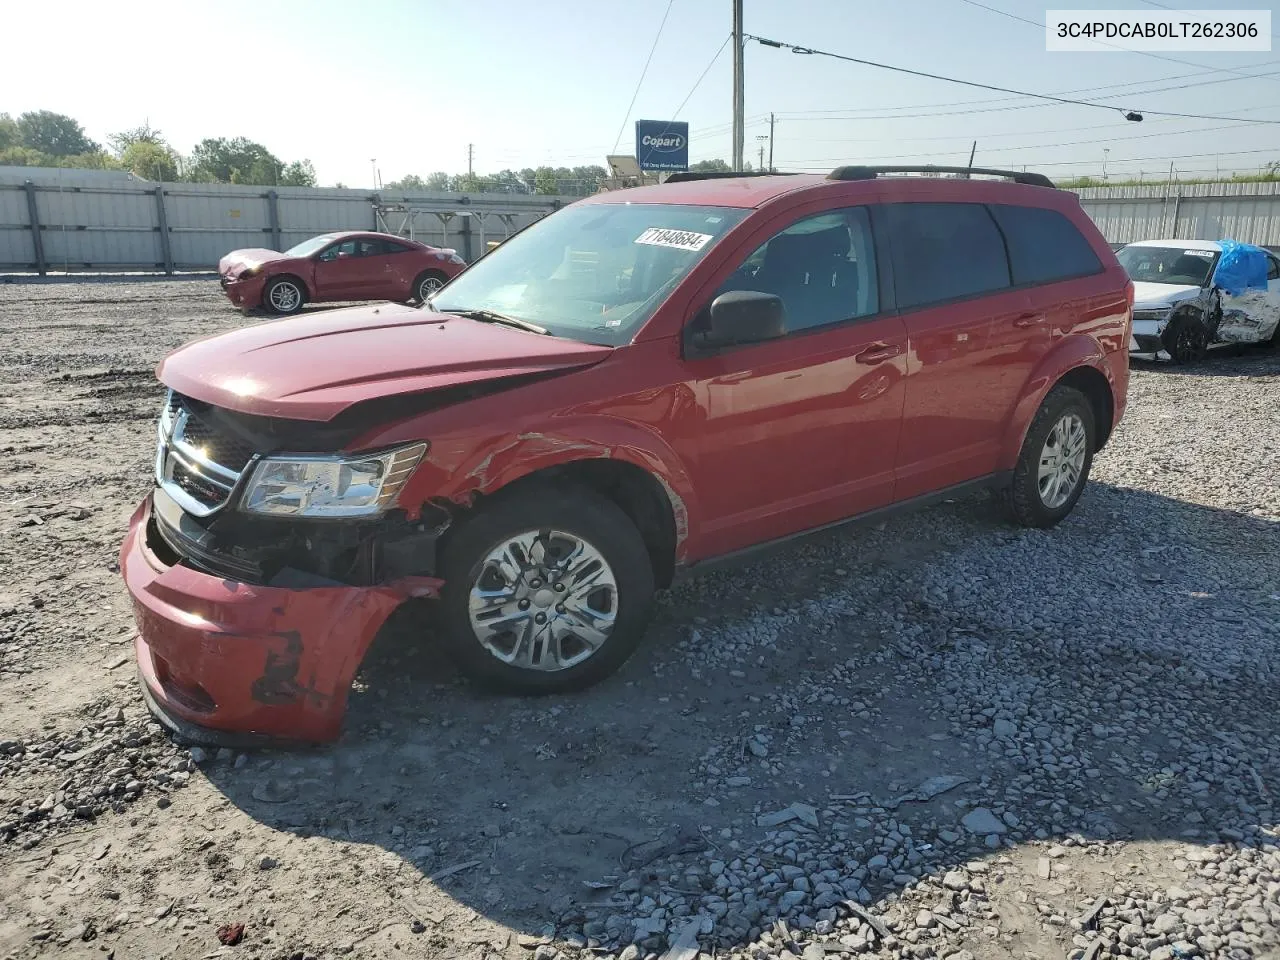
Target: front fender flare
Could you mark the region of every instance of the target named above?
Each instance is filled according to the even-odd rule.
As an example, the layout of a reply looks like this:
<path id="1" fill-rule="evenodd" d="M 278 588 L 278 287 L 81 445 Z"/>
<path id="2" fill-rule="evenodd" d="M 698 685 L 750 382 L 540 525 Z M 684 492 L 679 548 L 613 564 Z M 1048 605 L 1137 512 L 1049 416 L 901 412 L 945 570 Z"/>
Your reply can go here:
<path id="1" fill-rule="evenodd" d="M 400 498 L 404 504 L 420 503 L 429 498 L 469 506 L 477 495 L 489 495 L 531 475 L 578 461 L 608 459 L 629 463 L 652 475 L 663 487 L 671 507 L 676 529 L 676 558 L 679 563 L 686 555 L 690 530 L 697 530 L 698 506 L 691 478 L 680 456 L 655 433 L 633 422 L 605 417 L 585 416 L 557 419 L 552 423 L 507 434 L 479 447 L 461 462 L 449 462 L 430 450 Z"/>

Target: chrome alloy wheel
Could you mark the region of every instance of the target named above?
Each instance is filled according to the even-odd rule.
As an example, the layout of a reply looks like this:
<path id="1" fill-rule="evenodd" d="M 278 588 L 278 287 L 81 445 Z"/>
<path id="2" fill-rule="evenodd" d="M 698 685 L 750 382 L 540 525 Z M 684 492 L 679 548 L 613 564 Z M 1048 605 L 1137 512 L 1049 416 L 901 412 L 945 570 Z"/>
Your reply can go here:
<path id="1" fill-rule="evenodd" d="M 424 303 L 433 295 L 444 287 L 444 283 L 438 276 L 429 276 L 423 278 L 419 285 L 418 292 L 419 300 Z"/>
<path id="2" fill-rule="evenodd" d="M 490 551 L 484 558 L 469 593 L 469 619 L 475 638 L 490 654 L 506 664 L 524 669 L 553 672 L 571 668 L 591 657 L 608 641 L 617 616 L 618 590 L 614 572 L 596 547 L 575 535 L 555 530 L 532 530 L 513 536 Z"/>
<path id="3" fill-rule="evenodd" d="M 1084 467 L 1087 443 L 1087 432 L 1080 416 L 1075 413 L 1066 413 L 1054 426 L 1047 437 L 1041 452 L 1038 471 L 1038 487 L 1040 499 L 1046 508 L 1053 510 L 1062 506 L 1070 499 L 1080 481 Z"/>
<path id="4" fill-rule="evenodd" d="M 285 313 L 293 311 L 298 307 L 301 296 L 300 290 L 293 284 L 289 282 L 282 282 L 273 286 L 269 295 L 272 306 L 280 312 Z"/>

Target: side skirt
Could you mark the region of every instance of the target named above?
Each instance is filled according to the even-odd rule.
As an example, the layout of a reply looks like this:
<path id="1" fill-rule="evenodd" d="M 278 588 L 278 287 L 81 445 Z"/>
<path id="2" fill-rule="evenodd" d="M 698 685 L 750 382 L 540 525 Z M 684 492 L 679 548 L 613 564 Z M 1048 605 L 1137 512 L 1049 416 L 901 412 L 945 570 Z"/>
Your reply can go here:
<path id="1" fill-rule="evenodd" d="M 674 581 L 680 582 L 706 573 L 751 563 L 838 527 L 882 520 L 892 516 L 925 508 L 956 497 L 987 490 L 996 490 L 1009 486 L 1012 481 L 1013 471 L 1001 471 L 849 517 L 725 554 L 683 565 L 676 570 Z"/>

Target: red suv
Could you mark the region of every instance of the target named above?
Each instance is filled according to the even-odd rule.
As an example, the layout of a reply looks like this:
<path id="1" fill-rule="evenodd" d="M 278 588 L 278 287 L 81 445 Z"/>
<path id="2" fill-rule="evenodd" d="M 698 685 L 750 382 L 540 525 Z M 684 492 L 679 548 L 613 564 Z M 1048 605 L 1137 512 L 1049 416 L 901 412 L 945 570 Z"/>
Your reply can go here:
<path id="1" fill-rule="evenodd" d="M 430 600 L 412 607 L 471 678 L 515 692 L 570 691 L 615 672 L 641 641 L 651 596 L 684 569 L 829 525 L 982 487 L 1004 492 L 1018 522 L 1048 528 L 1070 513 L 1126 404 L 1132 285 L 1076 198 L 1038 175 L 971 171 L 1004 179 L 897 175 L 903 168 L 843 167 L 825 176 L 673 176 L 667 184 L 588 197 L 524 229 L 418 307 L 372 306 L 233 331 L 187 345 L 162 360 L 157 376 L 170 390 L 159 421 L 154 490 L 134 515 L 120 558 L 139 624 L 137 656 L 147 698 L 159 718 L 191 739 L 222 742 L 241 734 L 319 741 L 336 737 L 356 667 L 390 612 L 412 597 Z"/>

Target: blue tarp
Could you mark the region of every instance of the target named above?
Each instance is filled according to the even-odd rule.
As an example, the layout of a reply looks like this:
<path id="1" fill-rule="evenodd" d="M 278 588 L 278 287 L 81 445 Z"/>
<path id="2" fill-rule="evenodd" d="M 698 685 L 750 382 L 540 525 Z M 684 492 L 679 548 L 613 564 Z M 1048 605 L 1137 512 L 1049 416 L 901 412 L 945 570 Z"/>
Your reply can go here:
<path id="1" fill-rule="evenodd" d="M 1233 296 L 1238 296 L 1251 289 L 1267 289 L 1268 262 L 1265 254 L 1261 248 L 1224 238 L 1221 242 L 1222 252 L 1215 269 L 1212 280 L 1214 286 Z"/>

